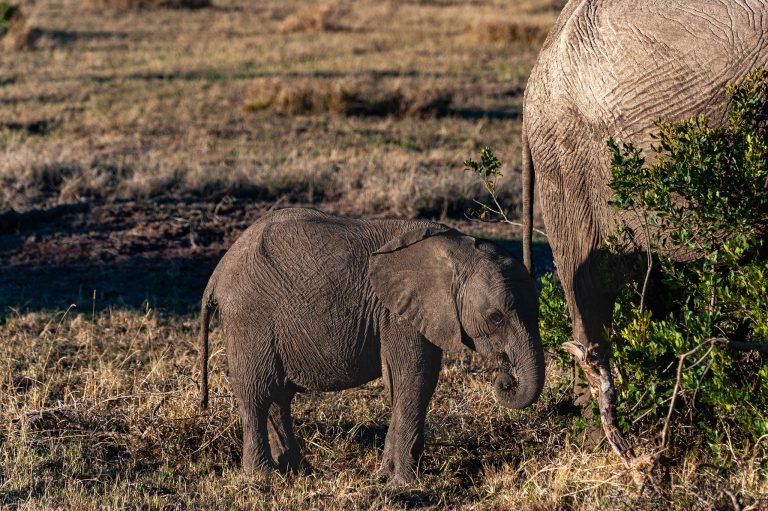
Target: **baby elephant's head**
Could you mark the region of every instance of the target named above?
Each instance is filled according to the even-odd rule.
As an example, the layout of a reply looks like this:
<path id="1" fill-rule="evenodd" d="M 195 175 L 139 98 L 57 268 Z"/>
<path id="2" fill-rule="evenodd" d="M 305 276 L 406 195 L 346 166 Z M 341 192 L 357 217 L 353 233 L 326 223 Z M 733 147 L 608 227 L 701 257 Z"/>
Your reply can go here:
<path id="1" fill-rule="evenodd" d="M 466 345 L 484 356 L 499 360 L 499 370 L 494 383 L 494 392 L 499 402 L 506 407 L 521 408 L 536 402 L 544 385 L 544 357 L 538 329 L 538 299 L 533 282 L 522 264 L 491 242 L 476 239 L 446 228 L 432 226 L 410 232 L 384 245 L 371 256 L 369 273 L 374 292 L 388 309 L 406 318 L 430 341 L 444 350 L 455 351 Z"/>

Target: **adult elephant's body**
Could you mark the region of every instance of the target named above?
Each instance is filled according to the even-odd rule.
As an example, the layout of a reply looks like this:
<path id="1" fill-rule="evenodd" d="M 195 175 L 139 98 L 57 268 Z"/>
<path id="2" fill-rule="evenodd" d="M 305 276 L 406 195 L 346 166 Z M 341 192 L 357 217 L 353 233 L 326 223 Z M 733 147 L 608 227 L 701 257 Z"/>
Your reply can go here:
<path id="1" fill-rule="evenodd" d="M 437 382 L 443 350 L 454 350 L 466 345 L 484 355 L 500 356 L 502 364 L 493 389 L 502 405 L 525 407 L 538 397 L 544 382 L 543 352 L 538 335 L 536 292 L 522 265 L 488 242 L 475 239 L 433 222 L 398 220 L 353 220 L 306 209 L 286 209 L 264 215 L 239 238 L 217 266 L 203 296 L 202 314 L 203 404 L 207 404 L 207 325 L 210 307 L 217 303 L 226 342 L 230 378 L 243 421 L 244 467 L 248 472 L 277 466 L 284 470 L 298 469 L 301 461 L 291 425 L 290 404 L 294 394 L 303 390 L 328 391 L 352 388 L 383 375 L 394 410 L 386 440 L 382 470 L 405 480 L 412 479 L 423 444 L 423 430 L 427 406 Z"/>
<path id="2" fill-rule="evenodd" d="M 588 348 L 600 344 L 604 326 L 609 323 L 616 292 L 623 279 L 621 259 L 608 256 L 603 243 L 622 222 L 630 226 L 637 251 L 647 244 L 637 217 L 615 211 L 610 207 L 610 154 L 605 143 L 609 137 L 636 144 L 649 157 L 657 119 L 675 120 L 705 114 L 717 123 L 725 118 L 728 100 L 723 90 L 728 83 L 740 82 L 751 69 L 768 63 L 768 3 L 764 1 L 670 0 L 571 0 L 565 7 L 543 47 L 525 91 L 523 139 L 524 208 L 527 224 L 531 225 L 534 170 L 543 217 L 573 321 L 575 341 Z M 530 268 L 530 229 L 526 229 L 526 265 Z"/>

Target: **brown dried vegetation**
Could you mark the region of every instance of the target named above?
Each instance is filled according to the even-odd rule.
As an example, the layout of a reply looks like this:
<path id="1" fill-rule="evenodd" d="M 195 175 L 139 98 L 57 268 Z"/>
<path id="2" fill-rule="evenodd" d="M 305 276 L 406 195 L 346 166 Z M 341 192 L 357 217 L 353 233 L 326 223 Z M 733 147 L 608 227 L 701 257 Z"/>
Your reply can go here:
<path id="1" fill-rule="evenodd" d="M 330 2 L 317 4 L 314 2 L 308 2 L 308 4 L 301 7 L 293 13 L 285 17 L 278 25 L 278 30 L 283 33 L 289 33 L 313 31 L 326 31 L 339 30 L 341 27 L 339 20 L 344 10 L 339 2 Z"/>
<path id="2" fill-rule="evenodd" d="M 0 210 L 48 211 L 57 204 L 78 203 L 86 211 L 56 220 L 43 216 L 38 229 L 7 228 L 0 240 L 1 271 L 39 298 L 32 270 L 41 270 L 59 297 L 91 296 L 92 287 L 72 275 L 56 275 L 55 258 L 82 265 L 99 280 L 103 261 L 126 261 L 145 273 L 152 257 L 153 273 L 135 281 L 161 281 L 167 292 L 196 302 L 189 271 L 179 270 L 186 257 L 204 252 L 209 261 L 249 223 L 255 211 L 299 202 L 353 215 L 457 217 L 485 192 L 460 162 L 488 143 L 505 163 L 499 198 L 513 216 L 517 204 L 521 94 L 542 38 L 524 31 L 514 37 L 516 50 L 469 36 L 463 20 L 514 19 L 522 25 L 549 26 L 557 15 L 553 0 L 410 0 L 331 3 L 319 7 L 304 0 L 215 0 L 218 9 L 137 11 L 161 2 L 94 1 L 88 6 L 129 8 L 118 16 L 56 0 L 36 0 L 33 26 L 41 28 L 46 51 L 5 53 L 0 60 Z M 296 404 L 297 430 L 316 473 L 262 481 L 239 473 L 240 425 L 229 387 L 220 333 L 212 334 L 212 409 L 205 415 L 197 409 L 196 315 L 117 308 L 38 312 L 22 294 L 0 312 L 0 509 L 499 509 L 726 508 L 725 487 L 744 500 L 768 490 L 757 459 L 724 474 L 712 467 L 706 453 L 694 452 L 670 474 L 675 501 L 633 501 L 632 483 L 610 451 L 584 442 L 585 432 L 573 424 L 568 376 L 550 366 L 545 397 L 529 411 L 502 410 L 493 402 L 487 369 L 477 358 L 447 362 L 428 418 L 425 471 L 417 487 L 396 487 L 375 478 L 390 412 L 380 381 L 349 392 L 300 396 Z M 115 293 L 141 286 L 126 277 L 109 285 Z M 494 238 L 509 236 L 509 230 L 481 231 Z"/>
<path id="3" fill-rule="evenodd" d="M 112 310 L 99 313 L 35 313 L 7 317 L 0 332 L 0 470 L 0 507 L 7 509 L 284 509 L 399 509 L 410 507 L 430 509 L 625 509 L 630 501 L 633 509 L 694 509 L 727 508 L 731 500 L 719 489 L 726 487 L 752 502 L 750 495 L 760 492 L 759 468 L 747 463 L 726 478 L 692 454 L 682 469 L 673 475 L 674 501 L 660 496 L 635 499 L 630 479 L 617 460 L 603 449 L 581 447 L 583 434 L 570 427 L 566 407 L 571 391 L 555 364 L 548 367 L 548 386 L 541 400 L 529 410 L 512 411 L 499 408 L 489 391 L 490 372 L 477 356 L 447 361 L 429 411 L 424 469 L 419 484 L 411 487 L 386 484 L 374 475 L 381 457 L 389 410 L 381 381 L 341 393 L 314 393 L 298 396 L 295 406 L 296 430 L 315 472 L 307 476 L 248 478 L 239 473 L 241 425 L 225 372 L 226 364 L 218 328 L 212 334 L 211 408 L 205 413 L 198 409 L 196 323 L 193 317 L 164 317 L 148 309 L 141 311 Z"/>
<path id="4" fill-rule="evenodd" d="M 278 113 L 290 115 L 323 114 L 327 113 L 351 116 L 415 116 L 444 115 L 448 113 L 453 96 L 452 92 L 436 87 L 425 87 L 414 90 L 409 90 L 399 85 L 384 85 L 380 82 L 334 82 L 304 79 L 288 83 L 276 83 L 272 81 L 258 81 L 252 85 L 246 99 L 245 105 L 247 109 L 255 111 L 268 108 Z"/>
<path id="5" fill-rule="evenodd" d="M 0 47 L 4 50 L 21 50 L 33 48 L 41 35 L 41 31 L 37 28 L 31 26 L 26 17 L 18 6 L 0 1 Z"/>
<path id="6" fill-rule="evenodd" d="M 549 25 L 537 24 L 527 22 L 515 21 L 481 21 L 473 24 L 470 33 L 474 40 L 481 43 L 495 43 L 510 44 L 514 43 L 531 44 L 541 44 L 546 39 L 549 29 Z"/>
<path id="7" fill-rule="evenodd" d="M 83 0 L 87 7 L 98 9 L 115 9 L 122 10 L 145 9 L 171 8 L 172 9 L 193 9 L 207 7 L 211 5 L 211 0 Z"/>

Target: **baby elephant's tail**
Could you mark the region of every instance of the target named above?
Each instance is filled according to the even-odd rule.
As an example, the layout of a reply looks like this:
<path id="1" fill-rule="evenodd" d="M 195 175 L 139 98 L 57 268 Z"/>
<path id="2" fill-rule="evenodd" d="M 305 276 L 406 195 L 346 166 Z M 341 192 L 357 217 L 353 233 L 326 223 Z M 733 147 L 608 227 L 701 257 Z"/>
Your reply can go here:
<path id="1" fill-rule="evenodd" d="M 200 354 L 201 376 L 200 386 L 201 398 L 200 402 L 202 409 L 207 409 L 209 400 L 208 385 L 208 367 L 209 349 L 208 334 L 211 311 L 215 305 L 215 300 L 213 293 L 212 286 L 209 285 L 204 292 L 201 304 L 200 321 Z"/>

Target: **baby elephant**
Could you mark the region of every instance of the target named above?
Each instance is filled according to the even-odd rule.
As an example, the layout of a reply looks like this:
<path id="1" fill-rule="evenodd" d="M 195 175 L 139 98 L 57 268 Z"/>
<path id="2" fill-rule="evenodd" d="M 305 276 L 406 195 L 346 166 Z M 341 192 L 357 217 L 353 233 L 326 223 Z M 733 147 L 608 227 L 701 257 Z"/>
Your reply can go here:
<path id="1" fill-rule="evenodd" d="M 208 323 L 211 309 L 218 305 L 227 351 L 230 379 L 243 424 L 243 469 L 249 473 L 276 468 L 285 471 L 299 470 L 303 463 L 292 428 L 291 401 L 296 392 L 346 390 L 382 376 L 393 408 L 380 470 L 401 482 L 413 481 L 423 448 L 425 414 L 439 376 L 442 352 L 467 346 L 483 355 L 497 357 L 501 363 L 493 388 L 500 404 L 518 409 L 530 405 L 539 397 L 544 381 L 544 358 L 537 325 L 537 295 L 532 281 L 521 264 L 490 242 L 476 239 L 437 223 L 417 220 L 355 220 L 328 215 L 312 209 L 289 208 L 266 214 L 245 231 L 218 264 L 204 292 L 201 311 L 202 405 L 207 408 Z"/>

